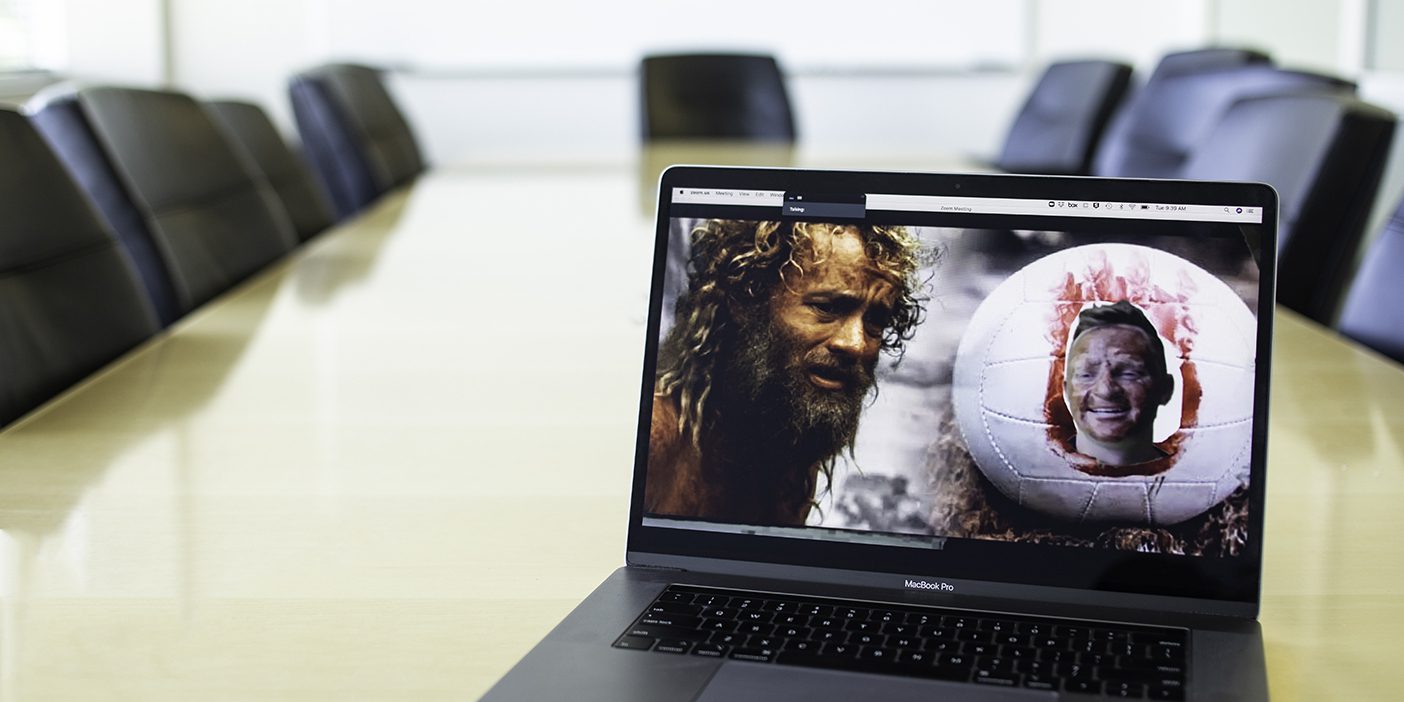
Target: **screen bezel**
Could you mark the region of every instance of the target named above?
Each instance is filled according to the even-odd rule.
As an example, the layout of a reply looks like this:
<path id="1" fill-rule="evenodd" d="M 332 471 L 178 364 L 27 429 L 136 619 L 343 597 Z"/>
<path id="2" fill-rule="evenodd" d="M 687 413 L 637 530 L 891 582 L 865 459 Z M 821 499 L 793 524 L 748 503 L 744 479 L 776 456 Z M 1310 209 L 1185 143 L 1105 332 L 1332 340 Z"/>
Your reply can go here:
<path id="1" fill-rule="evenodd" d="M 990 174 L 950 174 L 683 166 L 673 166 L 660 175 L 653 266 L 628 534 L 628 552 L 954 579 L 1244 603 L 1256 607 L 1260 593 L 1267 437 L 1268 383 L 1270 372 L 1278 207 L 1276 192 L 1266 184 Z M 844 192 L 979 197 L 1088 200 L 1259 206 L 1264 214 L 1257 256 L 1260 272 L 1258 330 L 1249 496 L 1249 537 L 1244 551 L 1239 557 L 1198 557 L 949 538 L 940 550 L 688 530 L 644 525 L 643 500 L 656 363 L 673 188 L 700 187 L 813 192 Z M 1059 219 L 1040 218 L 1040 228 L 1057 229 Z"/>

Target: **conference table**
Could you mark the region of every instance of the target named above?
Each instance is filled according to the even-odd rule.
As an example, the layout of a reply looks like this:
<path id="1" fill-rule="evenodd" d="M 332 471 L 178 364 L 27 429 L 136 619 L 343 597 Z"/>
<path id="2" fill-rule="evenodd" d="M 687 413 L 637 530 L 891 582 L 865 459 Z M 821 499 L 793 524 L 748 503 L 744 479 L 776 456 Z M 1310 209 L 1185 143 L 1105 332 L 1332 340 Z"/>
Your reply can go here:
<path id="1" fill-rule="evenodd" d="M 462 700 L 479 696 L 616 566 L 622 565 L 652 249 L 652 192 L 659 164 L 708 154 L 650 153 L 598 163 L 479 164 L 437 169 L 311 242 L 0 433 L 0 700 Z M 1404 608 L 1404 369 L 1286 311 L 1279 311 L 1275 343 L 1261 624 L 1274 700 L 1399 700 L 1395 669 Z M 786 149 L 711 156 L 711 160 L 930 169 L 910 156 L 829 159 Z"/>

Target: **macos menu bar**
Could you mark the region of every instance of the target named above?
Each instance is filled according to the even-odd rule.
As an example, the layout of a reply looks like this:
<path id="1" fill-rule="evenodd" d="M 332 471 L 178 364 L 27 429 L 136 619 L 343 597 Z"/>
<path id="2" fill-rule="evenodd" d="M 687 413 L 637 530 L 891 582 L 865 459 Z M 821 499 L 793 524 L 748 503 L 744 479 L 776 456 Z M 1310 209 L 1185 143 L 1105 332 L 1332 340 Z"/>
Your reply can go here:
<path id="1" fill-rule="evenodd" d="M 1261 207 L 1236 204 L 1217 205 L 1091 200 L 993 198 L 882 194 L 866 194 L 866 209 L 871 210 L 976 214 L 1184 221 L 1225 222 L 1247 224 L 1262 224 L 1263 215 Z M 783 191 L 700 188 L 673 188 L 674 204 L 694 204 L 748 206 L 781 208 L 786 203 Z"/>

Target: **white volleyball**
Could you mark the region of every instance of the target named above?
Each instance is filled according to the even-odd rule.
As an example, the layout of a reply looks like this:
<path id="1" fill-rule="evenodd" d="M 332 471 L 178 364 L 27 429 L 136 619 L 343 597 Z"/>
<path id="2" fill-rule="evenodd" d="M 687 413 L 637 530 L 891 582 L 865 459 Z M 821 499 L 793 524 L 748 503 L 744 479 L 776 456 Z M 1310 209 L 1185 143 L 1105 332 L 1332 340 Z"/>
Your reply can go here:
<path id="1" fill-rule="evenodd" d="M 1035 261 L 1001 283 L 979 306 L 960 342 L 954 366 L 953 405 L 968 450 L 983 474 L 1004 494 L 1022 506 L 1060 519 L 1166 525 L 1190 519 L 1218 504 L 1247 480 L 1251 449 L 1257 323 L 1251 310 L 1229 286 L 1192 262 L 1155 248 L 1107 243 L 1064 250 Z M 1153 438 L 1168 455 L 1153 474 L 1121 474 L 1075 452 L 1071 438 L 1076 434 L 1062 396 L 1062 370 L 1072 324 L 1085 306 L 1127 300 L 1142 310 L 1159 331 L 1176 391 L 1169 403 L 1158 410 Z"/>

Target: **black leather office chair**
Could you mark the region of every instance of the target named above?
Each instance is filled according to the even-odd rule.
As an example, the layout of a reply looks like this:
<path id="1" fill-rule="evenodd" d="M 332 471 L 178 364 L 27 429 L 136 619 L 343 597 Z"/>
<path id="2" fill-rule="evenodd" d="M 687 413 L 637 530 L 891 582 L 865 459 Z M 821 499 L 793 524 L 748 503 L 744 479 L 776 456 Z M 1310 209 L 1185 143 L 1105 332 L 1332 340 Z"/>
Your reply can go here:
<path id="1" fill-rule="evenodd" d="M 1253 49 L 1241 47 L 1206 47 L 1167 53 L 1161 57 L 1147 82 L 1152 82 L 1162 78 L 1201 72 L 1252 65 L 1267 65 L 1272 63 L 1271 57 L 1266 53 Z"/>
<path id="2" fill-rule="evenodd" d="M 671 139 L 717 139 L 793 141 L 797 138 L 794 119 L 781 68 L 773 57 L 764 55 L 720 54 L 650 55 L 642 60 L 641 69 L 642 136 L 646 140 Z"/>
<path id="3" fill-rule="evenodd" d="M 1057 62 L 1049 65 L 1020 110 L 1008 133 L 996 166 L 1006 172 L 1081 175 L 1089 172 L 1093 152 L 1112 114 L 1123 98 L 1130 83 L 1132 67 L 1124 63 L 1088 60 L 1084 61 Z"/>
<path id="4" fill-rule="evenodd" d="M 161 325 L 166 326 L 181 316 L 185 310 L 178 301 L 165 258 L 128 186 L 118 174 L 109 153 L 100 141 L 74 90 L 61 86 L 52 92 L 42 92 L 26 106 L 32 122 L 93 204 L 102 219 L 112 231 L 132 262 Z"/>
<path id="5" fill-rule="evenodd" d="M 1323 324 L 1331 324 L 1345 280 L 1355 261 L 1362 234 L 1375 197 L 1396 122 L 1394 114 L 1344 94 L 1327 92 L 1260 96 L 1241 99 L 1231 105 L 1207 139 L 1197 149 L 1183 171 L 1184 177 L 1198 179 L 1262 181 L 1274 186 L 1280 197 L 1277 301 Z"/>
<path id="6" fill-rule="evenodd" d="M 1399 362 L 1404 364 L 1404 325 L 1398 305 L 1404 298 L 1404 200 L 1401 200 L 1391 219 L 1366 254 L 1349 289 L 1337 328 L 1342 334 L 1370 347 Z"/>
<path id="7" fill-rule="evenodd" d="M 1137 141 L 1132 134 L 1145 113 L 1162 108 L 1156 104 L 1156 84 L 1165 79 L 1202 72 L 1249 66 L 1270 66 L 1272 61 L 1266 54 L 1252 49 L 1224 47 L 1210 47 L 1199 49 L 1167 53 L 1158 62 L 1144 83 L 1131 89 L 1130 93 L 1113 115 L 1095 151 L 1090 172 L 1100 175 L 1109 175 L 1118 169 L 1124 161 L 1134 159 Z"/>
<path id="8" fill-rule="evenodd" d="M 158 329 L 155 317 L 128 259 L 114 237 L 105 230 L 72 179 L 23 115 L 0 108 L 0 427 L 20 416 L 153 334 Z"/>
<path id="9" fill-rule="evenodd" d="M 140 223 L 126 219 L 110 222 L 114 228 L 138 224 L 144 226 L 169 276 L 178 315 L 193 309 L 290 250 L 297 242 L 290 219 L 263 177 L 242 157 L 201 104 L 182 93 L 103 87 L 79 90 L 75 107 L 82 120 L 49 119 L 50 104 L 39 106 L 34 119 L 83 186 L 98 182 L 106 192 L 126 195 L 129 206 L 140 214 Z M 114 177 L 119 183 L 101 183 L 102 179 Z M 74 143 L 86 145 L 82 150 L 69 148 Z"/>
<path id="10" fill-rule="evenodd" d="M 290 218 L 299 239 L 305 241 L 330 226 L 333 216 L 326 197 L 301 158 L 284 140 L 271 120 L 261 107 L 253 103 L 231 100 L 206 102 L 217 123 L 234 142 L 243 148 L 272 187 Z"/>
<path id="11" fill-rule="evenodd" d="M 1101 176 L 1166 178 L 1184 177 L 1182 170 L 1192 154 L 1211 132 L 1229 106 L 1237 99 L 1253 95 L 1289 92 L 1327 92 L 1354 93 L 1355 85 L 1343 79 L 1309 72 L 1286 70 L 1263 64 L 1240 67 L 1182 73 L 1160 77 L 1144 86 L 1122 132 L 1109 135 L 1096 156 L 1093 172 Z"/>
<path id="12" fill-rule="evenodd" d="M 408 182 L 425 170 L 425 163 L 409 125 L 386 88 L 378 71 L 370 67 L 348 64 L 333 64 L 300 73 L 291 78 L 289 92 L 296 122 L 306 153 L 329 195 L 338 218 L 346 218 L 358 212 L 386 192 Z"/>

